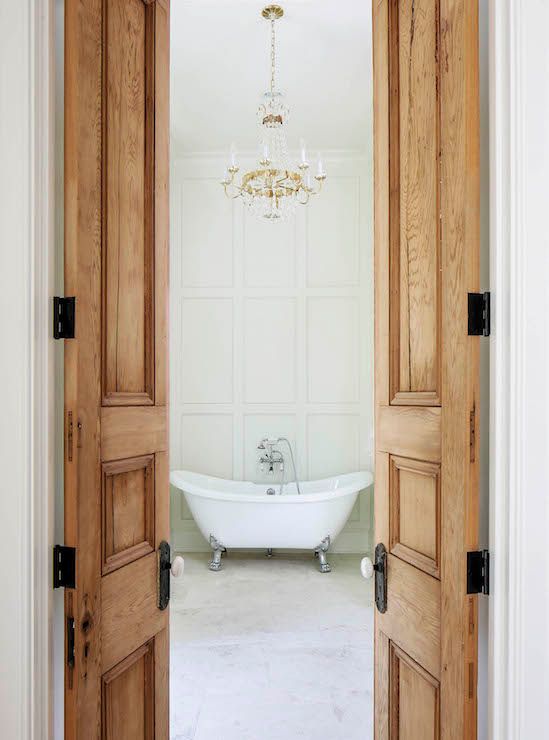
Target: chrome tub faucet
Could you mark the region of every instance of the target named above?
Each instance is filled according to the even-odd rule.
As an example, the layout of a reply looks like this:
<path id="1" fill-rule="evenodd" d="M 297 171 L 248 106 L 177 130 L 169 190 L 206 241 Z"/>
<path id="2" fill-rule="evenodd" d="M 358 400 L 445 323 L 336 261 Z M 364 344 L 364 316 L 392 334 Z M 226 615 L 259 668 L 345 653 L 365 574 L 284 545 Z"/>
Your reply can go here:
<path id="1" fill-rule="evenodd" d="M 300 486 L 293 451 L 290 441 L 284 436 L 279 438 L 265 438 L 260 441 L 256 448 L 262 453 L 259 459 L 259 463 L 262 467 L 267 466 L 267 473 L 273 474 L 277 465 L 282 474 L 282 478 L 280 486 L 280 494 L 282 494 L 284 483 L 285 459 L 283 454 L 279 448 L 280 443 L 285 443 L 288 448 L 292 465 L 297 490 L 297 494 L 301 494 Z"/>

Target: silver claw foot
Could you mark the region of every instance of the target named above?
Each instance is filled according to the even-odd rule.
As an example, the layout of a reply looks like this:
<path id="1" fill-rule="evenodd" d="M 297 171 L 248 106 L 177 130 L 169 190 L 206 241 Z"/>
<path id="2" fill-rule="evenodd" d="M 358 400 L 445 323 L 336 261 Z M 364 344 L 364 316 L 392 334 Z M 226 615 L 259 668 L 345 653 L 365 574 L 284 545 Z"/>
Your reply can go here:
<path id="1" fill-rule="evenodd" d="M 327 561 L 327 553 L 331 543 L 330 537 L 328 536 L 323 539 L 319 546 L 315 549 L 314 556 L 319 558 L 319 569 L 321 573 L 327 573 L 331 571 L 331 567 Z"/>
<path id="2" fill-rule="evenodd" d="M 210 535 L 210 546 L 213 552 L 212 557 L 209 563 L 209 569 L 212 571 L 218 571 L 222 568 L 221 558 L 223 553 L 226 552 L 226 548 L 220 543 L 217 540 L 213 535 Z"/>

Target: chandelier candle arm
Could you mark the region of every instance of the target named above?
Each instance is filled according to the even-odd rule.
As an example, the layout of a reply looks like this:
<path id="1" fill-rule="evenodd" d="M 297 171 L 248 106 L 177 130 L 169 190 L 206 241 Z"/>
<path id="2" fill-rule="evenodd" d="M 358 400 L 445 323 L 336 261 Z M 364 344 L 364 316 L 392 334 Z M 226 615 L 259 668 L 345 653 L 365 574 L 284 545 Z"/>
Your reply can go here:
<path id="1" fill-rule="evenodd" d="M 307 205 L 311 195 L 319 194 L 326 176 L 320 154 L 314 186 L 312 182 L 304 139 L 300 140 L 300 161 L 297 167 L 291 165 L 288 154 L 285 130 L 289 115 L 282 93 L 276 89 L 276 33 L 275 22 L 283 17 L 284 12 L 281 6 L 269 5 L 262 10 L 262 16 L 270 22 L 270 85 L 258 110 L 258 122 L 260 127 L 262 142 L 262 156 L 256 169 L 243 173 L 240 184 L 235 180 L 239 170 L 234 142 L 230 148 L 230 163 L 221 182 L 227 197 L 233 199 L 241 197 L 254 215 L 274 221 L 284 219 L 294 213 L 296 204 Z"/>

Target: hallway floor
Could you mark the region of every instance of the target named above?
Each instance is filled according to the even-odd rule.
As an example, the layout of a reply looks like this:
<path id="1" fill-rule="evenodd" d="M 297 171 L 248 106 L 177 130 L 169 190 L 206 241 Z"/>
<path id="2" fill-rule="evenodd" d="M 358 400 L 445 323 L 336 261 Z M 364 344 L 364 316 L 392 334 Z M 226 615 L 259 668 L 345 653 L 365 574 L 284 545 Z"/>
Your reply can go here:
<path id="1" fill-rule="evenodd" d="M 186 554 L 184 577 L 172 581 L 171 622 L 171 739 L 181 740 L 368 740 L 372 737 L 373 685 L 373 614 L 371 585 L 360 576 L 358 555 L 330 555 L 331 574 L 320 574 L 312 557 L 275 555 L 271 560 L 260 554 L 230 554 L 223 558 L 223 570 L 214 574 L 207 569 L 207 554 Z"/>

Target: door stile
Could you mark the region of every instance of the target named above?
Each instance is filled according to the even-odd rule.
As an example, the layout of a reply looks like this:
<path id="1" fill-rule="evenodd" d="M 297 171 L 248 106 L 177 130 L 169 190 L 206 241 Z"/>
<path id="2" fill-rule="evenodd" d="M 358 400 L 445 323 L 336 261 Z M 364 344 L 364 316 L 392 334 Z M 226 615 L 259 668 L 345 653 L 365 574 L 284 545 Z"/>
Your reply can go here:
<path id="1" fill-rule="evenodd" d="M 65 544 L 77 548 L 76 571 L 76 589 L 65 592 L 65 617 L 74 618 L 75 662 L 72 668 L 65 659 L 65 738 L 99 738 L 101 720 L 99 695 L 101 690 L 101 610 L 100 606 L 101 520 L 100 420 L 101 390 L 100 384 L 101 340 L 100 310 L 101 300 L 101 22 L 101 0 L 90 0 L 85 3 L 65 2 L 65 293 L 76 297 L 76 338 L 65 342 L 65 479 Z"/>
<path id="2" fill-rule="evenodd" d="M 442 536 L 445 543 L 442 578 L 441 657 L 445 680 L 441 686 L 442 738 L 477 738 L 477 682 L 478 596 L 465 594 L 467 551 L 478 548 L 479 435 L 478 431 L 480 382 L 479 371 L 480 351 L 479 338 L 467 335 L 467 293 L 479 291 L 480 263 L 480 149 L 478 0 L 441 0 L 441 58 L 452 62 L 441 66 L 441 95 L 444 101 L 441 120 L 443 148 L 441 157 L 442 267 L 443 323 L 445 330 L 442 355 L 443 392 L 442 407 L 442 477 L 445 482 L 442 499 Z M 454 698 L 460 695 L 464 698 L 462 707 Z M 462 634 L 462 643 L 456 638 Z"/>
<path id="3" fill-rule="evenodd" d="M 376 356 L 389 357 L 389 262 L 386 256 L 386 247 L 389 243 L 389 177 L 390 169 L 388 133 L 389 129 L 389 40 L 388 36 L 389 22 L 389 7 L 386 1 L 372 0 L 374 106 L 374 172 L 375 194 L 374 202 L 375 340 Z M 388 740 L 390 715 L 389 704 L 389 639 L 379 628 L 376 614 L 375 625 L 375 644 L 376 656 L 374 676 L 374 723 L 376 740 Z M 389 542 L 389 499 L 384 495 L 374 495 L 375 542 Z M 389 406 L 389 374 L 383 364 L 375 361 L 375 374 L 376 436 L 379 429 L 379 419 L 380 409 Z M 378 451 L 376 442 L 375 475 L 375 491 L 387 491 L 389 486 L 389 453 Z"/>
<path id="4" fill-rule="evenodd" d="M 157 477 L 156 484 L 159 490 L 165 491 L 165 496 L 156 498 L 155 526 L 155 546 L 158 553 L 161 541 L 170 541 L 169 474 L 169 384 L 168 342 L 169 328 L 169 102 L 170 28 L 168 0 L 156 0 L 155 25 L 154 69 L 155 79 L 154 119 L 155 123 L 154 142 L 154 240 L 155 244 L 154 291 L 155 300 L 154 331 L 156 346 L 154 357 L 155 406 L 162 408 L 166 441 L 165 450 L 156 454 Z M 155 681 L 157 696 L 155 711 L 155 738 L 165 740 L 169 739 L 169 613 L 165 612 L 165 628 L 155 636 Z"/>
<path id="5" fill-rule="evenodd" d="M 442 402 L 442 536 L 444 543 L 441 585 L 441 663 L 444 679 L 441 684 L 441 737 L 476 738 L 477 712 L 477 680 L 478 596 L 465 594 L 467 551 L 478 548 L 478 433 L 474 433 L 475 452 L 471 455 L 470 421 L 478 427 L 479 385 L 479 338 L 467 336 L 467 293 L 479 291 L 479 273 L 480 226 L 479 217 L 480 183 L 478 56 L 478 0 L 441 0 L 441 58 L 452 62 L 441 66 L 441 95 L 444 102 L 441 111 L 442 145 L 441 170 L 442 254 L 442 304 L 444 335 L 442 354 L 443 393 Z M 464 700 L 461 707 L 454 697 L 462 695 Z"/>

